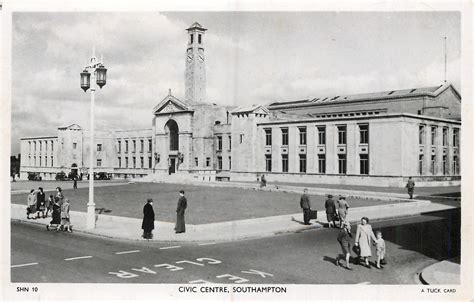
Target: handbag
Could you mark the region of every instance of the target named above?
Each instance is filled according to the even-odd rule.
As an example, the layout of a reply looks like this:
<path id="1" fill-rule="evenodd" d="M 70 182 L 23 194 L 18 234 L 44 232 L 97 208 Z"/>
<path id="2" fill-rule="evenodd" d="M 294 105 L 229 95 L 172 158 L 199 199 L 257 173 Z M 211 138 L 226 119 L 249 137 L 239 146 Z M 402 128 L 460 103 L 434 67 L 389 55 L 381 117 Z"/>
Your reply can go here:
<path id="1" fill-rule="evenodd" d="M 358 256 L 360 256 L 361 250 L 360 251 L 360 246 L 358 245 L 354 245 L 352 249 L 354 253 Z"/>

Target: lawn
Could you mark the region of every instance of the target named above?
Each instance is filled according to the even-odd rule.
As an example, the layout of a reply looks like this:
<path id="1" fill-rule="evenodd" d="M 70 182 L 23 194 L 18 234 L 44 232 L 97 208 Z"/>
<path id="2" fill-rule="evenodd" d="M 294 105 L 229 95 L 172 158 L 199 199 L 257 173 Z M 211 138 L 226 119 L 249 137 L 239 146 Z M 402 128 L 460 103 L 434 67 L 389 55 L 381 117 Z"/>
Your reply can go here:
<path id="1" fill-rule="evenodd" d="M 188 201 L 188 208 L 186 214 L 186 221 L 191 224 L 200 224 L 253 218 L 297 213 L 301 211 L 299 204 L 300 194 L 280 192 L 271 192 L 247 189 L 220 187 L 194 186 L 190 185 L 137 183 L 111 186 L 96 187 L 94 191 L 96 207 L 110 209 L 110 215 L 138 218 L 143 218 L 142 210 L 147 198 L 153 198 L 153 204 L 157 220 L 171 222 L 175 221 L 175 212 L 180 189 L 185 190 Z M 86 206 L 88 199 L 88 188 L 80 188 L 76 190 L 68 189 L 63 191 L 65 196 L 71 201 L 71 211 L 86 211 Z M 348 201 L 351 207 L 357 207 L 390 203 L 388 201 L 369 199 L 353 199 L 349 198 Z M 324 210 L 324 204 L 325 196 L 319 195 L 311 195 L 312 208 L 319 210 Z M 27 194 L 15 194 L 10 196 L 13 203 L 26 205 Z M 47 192 L 48 197 L 51 192 Z"/>

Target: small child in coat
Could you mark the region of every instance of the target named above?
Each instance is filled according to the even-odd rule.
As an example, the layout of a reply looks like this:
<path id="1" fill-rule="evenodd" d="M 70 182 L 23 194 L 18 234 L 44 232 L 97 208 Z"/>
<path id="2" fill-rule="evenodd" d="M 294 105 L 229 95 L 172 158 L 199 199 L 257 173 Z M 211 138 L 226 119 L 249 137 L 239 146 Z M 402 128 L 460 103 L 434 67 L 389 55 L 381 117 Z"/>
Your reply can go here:
<path id="1" fill-rule="evenodd" d="M 376 247 L 377 263 L 376 267 L 379 269 L 382 269 L 381 262 L 383 263 L 384 261 L 386 248 L 385 247 L 385 242 L 383 238 L 382 239 L 382 235 L 381 231 L 376 231 L 376 241 L 375 239 L 374 244 Z"/>

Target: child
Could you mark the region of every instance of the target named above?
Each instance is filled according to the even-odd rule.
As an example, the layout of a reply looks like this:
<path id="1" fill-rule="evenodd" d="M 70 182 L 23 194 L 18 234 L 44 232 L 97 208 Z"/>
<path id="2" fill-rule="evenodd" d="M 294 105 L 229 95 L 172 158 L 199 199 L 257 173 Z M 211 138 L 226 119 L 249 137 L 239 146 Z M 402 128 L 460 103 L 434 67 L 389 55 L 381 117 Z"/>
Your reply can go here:
<path id="1" fill-rule="evenodd" d="M 350 239 L 348 238 L 352 238 L 351 231 L 351 227 L 349 222 L 347 221 L 342 221 L 341 224 L 341 229 L 337 237 L 337 241 L 338 241 L 341 247 L 345 260 L 346 264 L 345 268 L 348 270 L 353 270 L 350 266 Z M 339 266 L 340 264 L 339 262 L 340 256 L 339 254 L 336 258 L 336 265 Z"/>
<path id="2" fill-rule="evenodd" d="M 374 242 L 374 243 L 376 247 L 377 262 L 377 266 L 375 266 L 379 269 L 381 269 L 384 267 L 381 267 L 381 261 L 384 262 L 385 252 L 385 242 L 383 238 L 382 239 L 382 235 L 381 231 L 376 231 L 376 239 Z"/>

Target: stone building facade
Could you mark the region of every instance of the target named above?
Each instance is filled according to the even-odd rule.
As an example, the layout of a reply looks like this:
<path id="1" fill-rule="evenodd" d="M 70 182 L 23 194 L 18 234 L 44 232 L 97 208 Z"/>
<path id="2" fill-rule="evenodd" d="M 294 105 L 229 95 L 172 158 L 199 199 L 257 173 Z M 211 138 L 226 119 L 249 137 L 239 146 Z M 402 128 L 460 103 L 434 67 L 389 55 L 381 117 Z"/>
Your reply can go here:
<path id="1" fill-rule="evenodd" d="M 268 181 L 285 182 L 402 186 L 410 175 L 420 184 L 435 185 L 459 184 L 460 178 L 461 96 L 449 82 L 438 86 L 353 95 L 338 95 L 244 107 L 226 107 L 209 102 L 206 97 L 205 51 L 204 42 L 206 29 L 196 22 L 187 29 L 188 41 L 186 47 L 185 100 L 180 100 L 170 93 L 154 107 L 150 129 L 134 130 L 97 131 L 93 150 L 96 160 L 95 171 L 108 173 L 118 178 L 131 178 L 147 176 L 150 180 L 171 175 L 178 175 L 183 178 L 202 180 L 255 180 L 264 173 Z M 21 138 L 21 178 L 26 177 L 27 172 L 37 172 L 46 179 L 54 178 L 56 173 L 75 169 L 87 174 L 90 150 L 88 132 L 74 124 L 59 128 L 56 136 Z"/>

